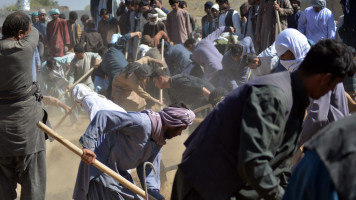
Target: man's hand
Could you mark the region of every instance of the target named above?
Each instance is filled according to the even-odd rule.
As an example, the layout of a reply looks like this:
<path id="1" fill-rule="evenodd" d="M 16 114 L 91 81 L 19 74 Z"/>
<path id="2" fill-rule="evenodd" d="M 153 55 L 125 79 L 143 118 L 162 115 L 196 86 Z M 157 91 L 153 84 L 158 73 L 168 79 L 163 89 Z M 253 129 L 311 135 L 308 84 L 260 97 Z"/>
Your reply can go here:
<path id="1" fill-rule="evenodd" d="M 69 85 L 68 84 L 67 89 L 71 91 L 73 89 L 73 85 Z"/>
<path id="2" fill-rule="evenodd" d="M 230 27 L 230 32 L 233 33 L 235 32 L 235 28 L 231 26 Z"/>
<path id="3" fill-rule="evenodd" d="M 278 5 L 275 0 L 274 9 L 277 11 L 281 10 L 280 9 L 279 3 Z"/>
<path id="4" fill-rule="evenodd" d="M 136 32 L 133 34 L 139 38 L 142 38 L 142 33 L 140 32 Z"/>
<path id="5" fill-rule="evenodd" d="M 96 59 L 93 67 L 96 69 L 98 68 L 101 62 L 100 60 Z"/>
<path id="6" fill-rule="evenodd" d="M 81 157 L 82 161 L 87 164 L 94 164 L 96 158 L 96 154 L 92 151 L 85 148 L 83 148 L 83 153 Z"/>
<path id="7" fill-rule="evenodd" d="M 153 101 L 159 105 L 162 106 L 164 106 L 164 104 L 162 104 L 159 100 L 155 99 Z"/>

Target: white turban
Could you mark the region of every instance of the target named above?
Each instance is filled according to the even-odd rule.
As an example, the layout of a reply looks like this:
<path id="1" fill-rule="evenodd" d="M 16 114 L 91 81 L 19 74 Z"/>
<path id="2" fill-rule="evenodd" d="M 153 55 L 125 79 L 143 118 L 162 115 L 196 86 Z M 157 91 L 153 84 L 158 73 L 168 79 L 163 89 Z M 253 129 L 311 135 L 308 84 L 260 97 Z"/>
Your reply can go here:
<path id="1" fill-rule="evenodd" d="M 90 89 L 87 85 L 80 83 L 73 88 L 72 95 L 74 99 L 77 103 L 81 103 L 86 96 L 91 95 L 98 95 L 97 93 Z"/>

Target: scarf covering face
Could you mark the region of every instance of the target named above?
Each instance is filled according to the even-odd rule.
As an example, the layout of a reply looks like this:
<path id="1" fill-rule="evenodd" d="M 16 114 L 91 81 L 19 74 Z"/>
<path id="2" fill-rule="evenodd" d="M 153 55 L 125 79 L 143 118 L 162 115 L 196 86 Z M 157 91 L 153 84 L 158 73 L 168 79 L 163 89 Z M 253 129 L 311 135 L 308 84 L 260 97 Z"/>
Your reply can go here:
<path id="1" fill-rule="evenodd" d="M 324 0 L 311 0 L 311 4 L 313 7 L 317 7 L 324 8 L 326 7 L 326 1 Z"/>
<path id="2" fill-rule="evenodd" d="M 192 124 L 194 119 L 195 119 L 195 115 L 194 112 L 188 109 L 183 108 L 179 108 L 167 106 L 162 110 L 158 113 L 151 110 L 145 110 L 141 112 L 146 113 L 150 116 L 152 127 L 152 131 L 151 135 L 153 140 L 159 145 L 162 146 L 166 144 L 165 140 L 163 127 L 163 123 L 169 127 L 174 127 L 187 126 Z"/>
<path id="3" fill-rule="evenodd" d="M 281 61 L 281 63 L 287 70 L 291 72 L 296 70 L 300 65 L 304 59 L 310 49 L 310 46 L 306 37 L 296 29 L 291 29 L 291 28 L 283 31 L 279 34 L 275 42 L 275 48 L 279 57 L 289 50 L 294 54 L 295 58 L 295 60 Z"/>
<path id="4" fill-rule="evenodd" d="M 81 103 L 86 96 L 91 95 L 98 95 L 98 94 L 90 89 L 87 85 L 80 83 L 81 84 L 77 84 L 74 88 L 72 92 L 72 95 L 74 99 L 77 103 Z"/>

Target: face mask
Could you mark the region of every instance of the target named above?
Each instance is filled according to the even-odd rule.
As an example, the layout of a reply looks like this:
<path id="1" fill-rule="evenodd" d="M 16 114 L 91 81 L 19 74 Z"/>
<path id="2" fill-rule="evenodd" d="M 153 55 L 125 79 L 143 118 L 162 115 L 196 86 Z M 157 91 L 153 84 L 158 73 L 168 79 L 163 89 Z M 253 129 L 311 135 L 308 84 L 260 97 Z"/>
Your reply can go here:
<path id="1" fill-rule="evenodd" d="M 156 21 L 152 22 L 150 20 L 149 25 L 157 25 L 158 21 L 157 19 Z"/>
<path id="2" fill-rule="evenodd" d="M 280 60 L 280 62 L 284 68 L 285 67 L 289 72 L 292 72 L 296 70 L 299 66 L 301 62 L 297 60 Z"/>

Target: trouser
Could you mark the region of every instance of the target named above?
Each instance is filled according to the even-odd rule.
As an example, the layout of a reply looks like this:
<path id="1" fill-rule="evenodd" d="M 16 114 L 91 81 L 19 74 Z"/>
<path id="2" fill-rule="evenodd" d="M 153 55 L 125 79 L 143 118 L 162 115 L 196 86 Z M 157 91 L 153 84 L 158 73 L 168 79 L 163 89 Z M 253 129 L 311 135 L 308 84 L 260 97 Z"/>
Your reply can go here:
<path id="1" fill-rule="evenodd" d="M 23 156 L 0 157 L 0 191 L 1 199 L 6 200 L 12 200 L 17 198 L 16 189 L 18 182 L 21 186 L 21 200 L 45 200 L 46 182 L 46 151 L 41 151 L 39 152 Z"/>
<path id="2" fill-rule="evenodd" d="M 171 200 L 203 200 L 203 197 L 194 189 L 186 179 L 184 176 L 184 173 L 178 168 L 174 179 L 171 197 Z"/>

